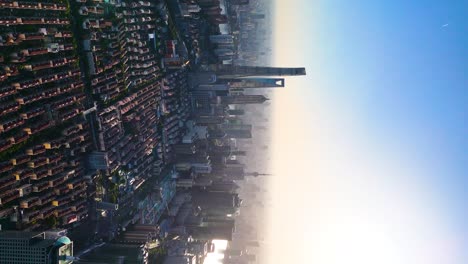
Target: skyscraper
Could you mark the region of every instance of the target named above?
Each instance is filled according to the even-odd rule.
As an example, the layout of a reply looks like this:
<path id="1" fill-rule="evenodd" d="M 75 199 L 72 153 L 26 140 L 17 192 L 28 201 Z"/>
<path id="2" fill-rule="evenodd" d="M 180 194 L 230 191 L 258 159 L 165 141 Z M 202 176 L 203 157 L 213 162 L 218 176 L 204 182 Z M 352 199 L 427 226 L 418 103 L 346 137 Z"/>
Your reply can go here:
<path id="1" fill-rule="evenodd" d="M 202 71 L 210 71 L 215 72 L 218 78 L 234 78 L 243 77 L 266 76 L 291 76 L 306 75 L 305 68 L 288 68 L 266 67 L 247 66 L 243 66 L 224 64 L 219 64 L 215 65 L 210 65 L 205 67 Z"/>
<path id="2" fill-rule="evenodd" d="M 285 82 L 284 78 L 236 78 L 238 79 L 232 78 L 234 79 L 223 79 L 229 86 L 229 88 L 239 88 L 243 89 L 248 88 L 274 88 L 283 87 L 285 86 Z"/>
<path id="3" fill-rule="evenodd" d="M 68 237 L 64 236 L 56 238 L 47 238 L 46 233 L 44 232 L 32 232 L 10 231 L 2 231 L 0 234 L 0 263 L 22 264 L 26 263 L 61 264 L 65 264 L 72 263 L 73 249 L 73 243 Z"/>
<path id="4" fill-rule="evenodd" d="M 223 34 L 219 35 L 210 35 L 209 37 L 211 42 L 215 44 L 232 44 L 233 42 L 233 36 L 231 35 L 226 34 Z"/>
<path id="5" fill-rule="evenodd" d="M 219 96 L 217 99 L 217 103 L 222 104 L 228 105 L 231 104 L 259 104 L 263 103 L 269 99 L 262 95 L 229 95 L 227 96 Z"/>
<path id="6" fill-rule="evenodd" d="M 231 0 L 230 3 L 234 5 L 247 5 L 249 4 L 249 0 Z"/>

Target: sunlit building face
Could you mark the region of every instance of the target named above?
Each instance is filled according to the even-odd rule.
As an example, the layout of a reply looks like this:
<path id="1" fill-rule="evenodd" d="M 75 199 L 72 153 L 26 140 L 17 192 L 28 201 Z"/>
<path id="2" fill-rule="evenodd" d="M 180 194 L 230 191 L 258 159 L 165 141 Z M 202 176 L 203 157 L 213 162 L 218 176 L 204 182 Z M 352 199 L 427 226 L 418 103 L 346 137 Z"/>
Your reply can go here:
<path id="1" fill-rule="evenodd" d="M 224 255 L 224 251 L 226 250 L 228 242 L 224 240 L 213 240 L 212 243 L 214 244 L 214 248 L 215 248 L 214 252 L 208 254 L 203 263 L 206 264 L 221 264 L 223 263 Z"/>

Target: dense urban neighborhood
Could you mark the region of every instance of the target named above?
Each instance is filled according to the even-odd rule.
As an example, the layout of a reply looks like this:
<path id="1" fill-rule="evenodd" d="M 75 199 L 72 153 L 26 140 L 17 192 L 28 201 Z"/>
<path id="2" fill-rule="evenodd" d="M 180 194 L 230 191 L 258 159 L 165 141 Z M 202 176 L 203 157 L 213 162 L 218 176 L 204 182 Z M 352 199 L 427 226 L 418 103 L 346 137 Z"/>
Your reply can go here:
<path id="1" fill-rule="evenodd" d="M 284 76 L 305 75 L 305 68 L 278 68 L 263 66 L 269 53 L 262 43 L 269 33 L 265 25 L 267 7 L 260 0 L 32 0 L 26 1 L 0 0 L 0 263 L 136 263 L 201 264 L 216 248 L 219 241 L 241 240 L 238 247 L 227 247 L 223 263 L 256 263 L 255 250 L 258 238 L 249 229 L 248 218 L 242 218 L 242 190 L 247 198 L 258 190 L 245 179 L 268 176 L 247 166 L 245 160 L 255 159 L 248 150 L 256 130 L 268 123 L 264 120 L 253 123 L 263 112 L 257 106 L 268 103 L 269 98 L 265 88 L 285 87 Z"/>

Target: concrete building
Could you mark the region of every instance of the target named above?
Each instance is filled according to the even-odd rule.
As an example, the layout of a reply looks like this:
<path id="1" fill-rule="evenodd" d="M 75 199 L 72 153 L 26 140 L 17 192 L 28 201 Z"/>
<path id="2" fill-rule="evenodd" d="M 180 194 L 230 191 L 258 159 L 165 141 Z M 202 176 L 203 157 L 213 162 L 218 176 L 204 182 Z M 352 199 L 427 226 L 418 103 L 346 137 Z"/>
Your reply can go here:
<path id="1" fill-rule="evenodd" d="M 73 263 L 73 243 L 68 237 L 64 236 L 56 238 L 47 238 L 46 233 L 44 232 L 31 232 L 9 231 L 0 232 L 0 263 L 19 264 L 64 264 Z"/>
<path id="2" fill-rule="evenodd" d="M 233 37 L 232 35 L 222 34 L 224 35 L 210 35 L 210 41 L 214 44 L 231 44 L 234 42 Z"/>
<path id="3" fill-rule="evenodd" d="M 263 103 L 269 99 L 262 95 L 229 95 L 227 96 L 219 96 L 217 99 L 217 103 L 226 105 L 239 104 L 259 104 Z"/>

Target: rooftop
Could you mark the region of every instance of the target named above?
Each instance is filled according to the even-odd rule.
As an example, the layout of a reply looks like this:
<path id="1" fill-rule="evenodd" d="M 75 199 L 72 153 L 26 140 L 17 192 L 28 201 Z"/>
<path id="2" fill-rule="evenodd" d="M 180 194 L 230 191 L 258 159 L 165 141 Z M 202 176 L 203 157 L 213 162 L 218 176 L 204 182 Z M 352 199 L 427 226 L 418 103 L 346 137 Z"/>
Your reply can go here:
<path id="1" fill-rule="evenodd" d="M 28 239 L 33 238 L 39 236 L 43 237 L 44 232 L 31 232 L 13 231 L 1 231 L 0 234 L 0 239 Z"/>

